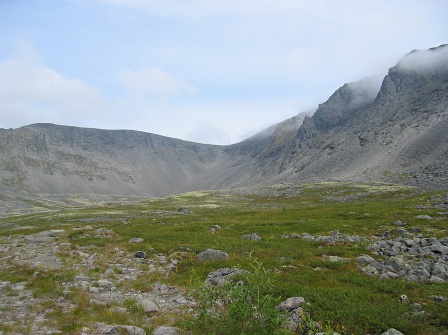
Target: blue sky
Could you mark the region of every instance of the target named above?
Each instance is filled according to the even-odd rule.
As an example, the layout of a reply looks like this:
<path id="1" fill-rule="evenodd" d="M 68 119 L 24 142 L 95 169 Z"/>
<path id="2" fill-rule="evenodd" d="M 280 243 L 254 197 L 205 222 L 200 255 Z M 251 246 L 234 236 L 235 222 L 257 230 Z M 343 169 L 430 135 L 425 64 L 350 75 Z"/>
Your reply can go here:
<path id="1" fill-rule="evenodd" d="M 44 122 L 107 129 L 133 129 L 202 143 L 225 144 L 238 142 L 273 124 L 315 107 L 324 101 L 340 86 L 367 76 L 388 74 L 386 70 L 412 49 L 426 49 L 448 42 L 447 0 L 377 0 L 373 1 L 351 0 L 181 0 L 0 0 L 0 128 L 14 128 L 37 122 Z"/>

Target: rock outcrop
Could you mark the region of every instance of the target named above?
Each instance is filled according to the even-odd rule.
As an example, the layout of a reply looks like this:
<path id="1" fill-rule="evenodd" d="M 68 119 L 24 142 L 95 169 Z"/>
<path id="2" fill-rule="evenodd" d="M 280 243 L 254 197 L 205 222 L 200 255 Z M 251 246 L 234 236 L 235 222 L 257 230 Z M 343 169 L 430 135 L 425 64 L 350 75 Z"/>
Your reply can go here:
<path id="1" fill-rule="evenodd" d="M 420 235 L 416 237 L 412 236 L 397 237 L 396 239 L 382 239 L 371 244 L 368 248 L 375 254 L 384 258 L 379 260 L 367 255 L 362 255 L 357 258 L 357 262 L 361 265 L 361 271 L 372 276 L 379 276 L 384 279 L 390 279 L 402 277 L 412 281 L 427 281 L 435 283 L 440 283 L 448 280 L 448 238 L 437 239 L 436 237 L 426 238 Z"/>

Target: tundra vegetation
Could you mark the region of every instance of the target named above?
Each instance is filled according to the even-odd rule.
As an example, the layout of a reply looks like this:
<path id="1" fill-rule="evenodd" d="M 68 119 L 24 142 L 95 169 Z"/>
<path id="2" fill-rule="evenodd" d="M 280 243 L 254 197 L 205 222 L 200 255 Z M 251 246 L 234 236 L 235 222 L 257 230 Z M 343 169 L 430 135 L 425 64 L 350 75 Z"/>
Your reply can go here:
<path id="1" fill-rule="evenodd" d="M 256 189 L 244 190 L 192 192 L 161 198 L 127 200 L 70 206 L 69 196 L 64 205 L 8 216 L 0 219 L 0 284 L 1 294 L 0 315 L 4 314 L 0 328 L 3 334 L 38 333 L 38 329 L 60 330 L 65 334 L 89 334 L 96 324 L 137 326 L 150 333 L 160 326 L 172 326 L 198 334 L 288 334 L 276 305 L 290 297 L 302 297 L 306 300 L 304 320 L 311 334 L 316 321 L 326 333 L 355 334 L 380 334 L 393 327 L 406 335 L 419 334 L 427 335 L 448 334 L 448 302 L 441 301 L 448 296 L 448 282 L 410 281 L 403 278 L 383 279 L 362 273 L 355 259 L 363 253 L 381 259 L 368 249 L 369 244 L 386 234 L 393 239 L 404 232 L 417 232 L 425 237 L 446 238 L 448 231 L 448 201 L 446 192 L 430 192 L 415 188 L 387 184 L 317 183 L 304 185 L 282 184 Z M 181 291 L 185 303 L 157 308 L 148 312 L 137 296 L 157 290 L 167 292 L 169 288 Z M 250 275 L 241 276 L 239 285 L 228 284 L 214 288 L 204 284 L 207 275 L 216 269 L 234 267 L 250 271 Z M 10 319 L 5 316 L 15 298 L 23 301 L 20 312 L 45 316 L 38 322 Z M 330 242 L 288 237 L 303 234 L 327 236 L 335 232 L 360 238 L 353 242 L 343 241 Z M 225 260 L 199 261 L 195 255 L 207 249 L 226 251 L 229 257 Z M 38 263 L 32 249 L 41 245 L 53 257 Z M 110 296 L 121 294 L 121 298 L 102 301 L 98 296 L 105 287 Z M 35 240 L 51 229 L 54 234 L 46 243 L 40 244 Z M 258 234 L 262 239 L 250 240 L 241 237 L 250 234 Z M 86 285 L 74 285 L 83 279 Z"/>

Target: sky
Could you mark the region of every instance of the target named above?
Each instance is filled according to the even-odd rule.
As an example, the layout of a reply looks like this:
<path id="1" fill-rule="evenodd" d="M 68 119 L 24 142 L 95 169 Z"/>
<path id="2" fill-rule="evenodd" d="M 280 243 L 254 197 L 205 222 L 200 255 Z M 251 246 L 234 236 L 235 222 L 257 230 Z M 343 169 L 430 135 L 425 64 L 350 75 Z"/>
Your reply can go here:
<path id="1" fill-rule="evenodd" d="M 104 129 L 132 129 L 195 142 L 224 145 L 239 142 L 274 124 L 311 109 L 326 101 L 336 89 L 346 83 L 375 75 L 385 76 L 388 70 L 410 51 L 416 49 L 422 50 L 448 43 L 448 1 L 444 0 L 215 0 L 0 0 L 0 128 L 15 128 L 40 122 Z"/>

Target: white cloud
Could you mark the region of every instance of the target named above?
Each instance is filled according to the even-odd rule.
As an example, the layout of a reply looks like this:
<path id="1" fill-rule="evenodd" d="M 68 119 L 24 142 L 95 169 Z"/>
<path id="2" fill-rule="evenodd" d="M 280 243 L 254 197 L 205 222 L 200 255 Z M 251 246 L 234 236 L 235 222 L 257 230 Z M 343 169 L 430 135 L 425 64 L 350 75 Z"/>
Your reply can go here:
<path id="1" fill-rule="evenodd" d="M 118 76 L 120 81 L 131 93 L 144 94 L 148 93 L 156 96 L 163 97 L 182 94 L 180 93 L 186 93 L 192 95 L 196 94 L 198 90 L 196 87 L 184 81 L 178 80 L 164 71 L 159 67 L 146 67 L 137 72 L 132 71 L 127 69 L 122 71 Z"/>
<path id="2" fill-rule="evenodd" d="M 105 102 L 99 91 L 77 79 L 67 78 L 53 70 L 28 59 L 11 60 L 0 63 L 0 108 L 1 126 L 6 127 L 14 127 L 35 122 L 59 122 L 63 123 L 85 121 L 94 116 L 104 112 Z"/>
<path id="3" fill-rule="evenodd" d="M 410 53 L 403 58 L 397 65 L 403 69 L 419 72 L 424 72 L 439 71 L 448 69 L 448 44 L 443 47 L 437 48 L 431 50 L 431 52 L 418 51 L 414 51 Z"/>

